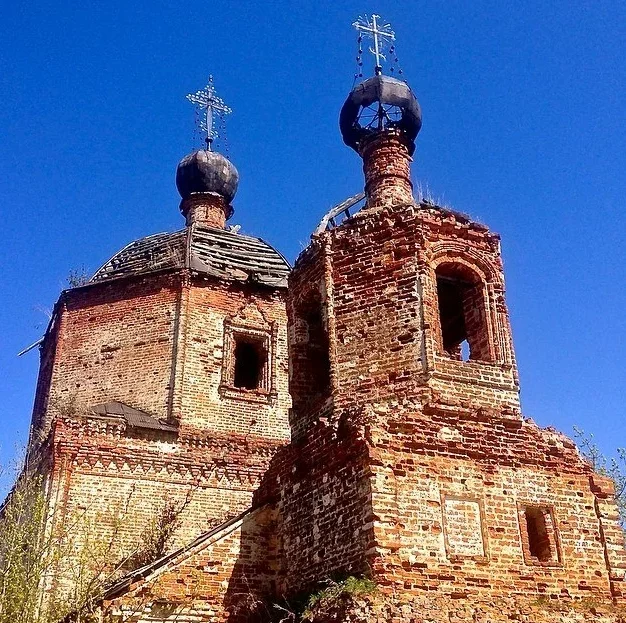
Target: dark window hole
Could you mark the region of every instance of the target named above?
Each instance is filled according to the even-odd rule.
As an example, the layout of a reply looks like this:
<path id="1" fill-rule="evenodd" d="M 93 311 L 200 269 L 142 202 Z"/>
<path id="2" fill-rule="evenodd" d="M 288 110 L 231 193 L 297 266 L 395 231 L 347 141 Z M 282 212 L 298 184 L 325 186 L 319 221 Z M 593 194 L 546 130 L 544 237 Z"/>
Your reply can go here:
<path id="1" fill-rule="evenodd" d="M 238 388 L 247 389 L 258 389 L 262 387 L 264 378 L 264 374 L 267 361 L 267 352 L 262 341 L 244 337 L 236 338 L 234 357 L 235 357 L 234 376 L 234 386 Z"/>

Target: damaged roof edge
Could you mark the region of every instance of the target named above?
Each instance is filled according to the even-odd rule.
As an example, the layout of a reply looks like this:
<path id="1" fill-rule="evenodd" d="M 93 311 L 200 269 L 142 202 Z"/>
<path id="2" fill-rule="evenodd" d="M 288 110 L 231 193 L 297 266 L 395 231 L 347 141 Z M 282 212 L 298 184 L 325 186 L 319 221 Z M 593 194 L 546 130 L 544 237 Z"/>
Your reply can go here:
<path id="1" fill-rule="evenodd" d="M 231 231 L 195 226 L 167 234 L 156 234 L 131 242 L 106 262 L 93 276 L 86 286 L 123 277 L 149 274 L 166 269 L 188 268 L 196 272 L 229 281 L 252 282 L 275 288 L 285 288 L 291 266 L 284 256 L 261 238 L 243 235 Z"/>
<path id="2" fill-rule="evenodd" d="M 162 421 L 146 412 L 132 407 L 124 403 L 114 400 L 93 406 L 91 410 L 95 415 L 105 417 L 110 416 L 123 418 L 126 422 L 127 426 L 138 429 L 148 429 L 174 433 L 178 432 L 178 425 Z"/>
<path id="3" fill-rule="evenodd" d="M 221 524 L 201 534 L 189 543 L 168 554 L 165 555 L 153 562 L 132 571 L 115 582 L 105 589 L 98 601 L 108 601 L 120 596 L 132 588 L 135 583 L 139 581 L 147 578 L 153 573 L 186 552 L 194 549 L 213 537 L 242 521 L 264 505 L 250 507 L 239 514 L 226 520 Z"/>

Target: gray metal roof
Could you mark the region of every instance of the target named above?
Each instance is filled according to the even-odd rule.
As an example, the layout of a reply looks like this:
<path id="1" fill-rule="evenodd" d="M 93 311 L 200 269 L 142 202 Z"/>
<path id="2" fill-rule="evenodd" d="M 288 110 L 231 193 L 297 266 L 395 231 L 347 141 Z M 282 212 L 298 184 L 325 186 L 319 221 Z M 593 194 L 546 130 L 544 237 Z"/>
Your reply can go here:
<path id="1" fill-rule="evenodd" d="M 157 430 L 169 432 L 177 432 L 178 428 L 176 425 L 166 423 L 152 416 L 145 412 L 136 409 L 118 401 L 109 401 L 109 402 L 96 405 L 91 410 L 97 415 L 106 416 L 123 417 L 130 428 L 139 428 Z"/>
<path id="2" fill-rule="evenodd" d="M 270 245 L 259 238 L 243 235 L 233 231 L 196 225 L 177 232 L 151 235 L 133 242 L 126 246 L 101 267 L 91 279 L 90 283 L 148 273 L 171 268 L 189 268 L 197 272 L 232 281 L 251 281 L 273 287 L 286 287 L 290 266 L 284 257 Z"/>

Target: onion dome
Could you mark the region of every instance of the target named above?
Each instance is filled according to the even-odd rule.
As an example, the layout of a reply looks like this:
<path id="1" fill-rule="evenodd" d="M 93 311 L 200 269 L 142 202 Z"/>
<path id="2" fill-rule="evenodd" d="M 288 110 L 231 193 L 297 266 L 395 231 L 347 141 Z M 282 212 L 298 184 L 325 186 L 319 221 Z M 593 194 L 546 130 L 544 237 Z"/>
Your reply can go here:
<path id="1" fill-rule="evenodd" d="M 176 186 L 183 200 L 189 199 L 193 193 L 214 193 L 224 198 L 229 205 L 236 193 L 239 180 L 239 173 L 233 164 L 222 155 L 217 152 L 205 150 L 199 150 L 181 159 L 176 172 Z"/>
<path id="2" fill-rule="evenodd" d="M 275 288 L 286 288 L 290 266 L 286 259 L 268 243 L 259 238 L 240 234 L 237 227 L 226 228 L 225 222 L 233 213 L 231 203 L 237 191 L 239 174 L 234 165 L 220 153 L 211 150 L 212 141 L 217 135 L 213 125 L 213 114 L 225 114 L 231 110 L 216 95 L 210 78 L 208 87 L 188 97 L 190 101 L 200 104 L 205 115 L 202 128 L 206 133 L 206 148 L 194 152 L 181 159 L 176 172 L 176 185 L 182 198 L 180 208 L 187 221 L 187 227 L 180 231 L 151 235 L 132 242 L 117 253 L 98 270 L 90 280 L 90 284 L 184 270 L 198 276 Z"/>
<path id="3" fill-rule="evenodd" d="M 409 147 L 409 156 L 415 151 L 415 140 L 422 126 L 421 110 L 416 97 L 406 82 L 384 75 L 378 74 L 356 85 L 347 98 L 341 110 L 339 123 L 344 143 L 359 152 L 364 140 L 390 129 L 399 130 L 407 140 Z"/>

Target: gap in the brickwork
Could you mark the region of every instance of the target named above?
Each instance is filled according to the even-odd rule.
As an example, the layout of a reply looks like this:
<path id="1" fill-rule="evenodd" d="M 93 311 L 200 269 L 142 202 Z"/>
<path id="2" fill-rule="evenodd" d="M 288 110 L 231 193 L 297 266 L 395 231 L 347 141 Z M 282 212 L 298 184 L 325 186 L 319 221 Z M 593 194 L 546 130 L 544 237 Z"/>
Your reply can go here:
<path id="1" fill-rule="evenodd" d="M 328 390 L 330 379 L 329 342 L 321 312 L 319 309 L 314 309 L 307 315 L 306 320 L 308 329 L 309 345 L 309 355 L 316 379 L 314 383 L 316 394 L 322 394 Z"/>
<path id="2" fill-rule="evenodd" d="M 439 316 L 442 349 L 450 358 L 460 361 L 478 360 L 487 361 L 491 360 L 489 333 L 487 326 L 487 317 L 485 309 L 484 285 L 480 277 L 466 266 L 454 263 L 445 263 L 437 267 L 436 273 Z"/>
<path id="3" fill-rule="evenodd" d="M 532 557 L 536 558 L 540 561 L 547 561 L 551 560 L 552 556 L 549 537 L 544 513 L 540 508 L 527 507 L 525 513 L 529 546 L 529 550 Z"/>
<path id="4" fill-rule="evenodd" d="M 234 386 L 238 388 L 247 389 L 257 389 L 261 387 L 263 376 L 263 371 L 267 361 L 267 354 L 262 340 L 255 340 L 249 337 L 245 337 L 241 336 L 236 338 L 235 352 L 235 363 Z"/>

